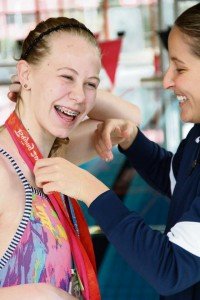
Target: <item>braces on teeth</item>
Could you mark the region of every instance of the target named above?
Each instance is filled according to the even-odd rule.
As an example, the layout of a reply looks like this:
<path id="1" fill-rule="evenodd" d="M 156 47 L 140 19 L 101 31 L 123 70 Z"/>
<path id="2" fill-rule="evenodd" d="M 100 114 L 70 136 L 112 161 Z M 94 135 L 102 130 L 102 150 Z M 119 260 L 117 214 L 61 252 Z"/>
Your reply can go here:
<path id="1" fill-rule="evenodd" d="M 56 106 L 56 110 L 57 109 L 63 113 L 64 113 L 71 116 L 76 116 L 80 113 L 76 112 L 66 109 L 64 109 L 58 106 Z"/>

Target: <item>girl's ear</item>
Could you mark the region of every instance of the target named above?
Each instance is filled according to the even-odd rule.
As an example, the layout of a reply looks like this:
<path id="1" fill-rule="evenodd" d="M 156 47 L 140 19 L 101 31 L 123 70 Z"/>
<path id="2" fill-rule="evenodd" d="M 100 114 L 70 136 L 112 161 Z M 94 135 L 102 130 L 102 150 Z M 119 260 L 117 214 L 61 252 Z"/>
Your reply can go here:
<path id="1" fill-rule="evenodd" d="M 17 64 L 17 73 L 20 84 L 21 82 L 22 88 L 22 89 L 25 88 L 23 89 L 29 90 L 31 89 L 30 82 L 30 65 L 24 60 L 20 60 Z"/>

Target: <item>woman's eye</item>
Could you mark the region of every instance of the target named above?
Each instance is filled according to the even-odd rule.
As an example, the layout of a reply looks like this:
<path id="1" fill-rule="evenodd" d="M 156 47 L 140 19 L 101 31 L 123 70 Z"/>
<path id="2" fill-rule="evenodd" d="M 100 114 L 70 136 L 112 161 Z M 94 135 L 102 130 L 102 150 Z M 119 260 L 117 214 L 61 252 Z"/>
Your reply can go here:
<path id="1" fill-rule="evenodd" d="M 179 73 L 185 72 L 184 71 L 184 69 L 178 68 L 175 70 Z"/>

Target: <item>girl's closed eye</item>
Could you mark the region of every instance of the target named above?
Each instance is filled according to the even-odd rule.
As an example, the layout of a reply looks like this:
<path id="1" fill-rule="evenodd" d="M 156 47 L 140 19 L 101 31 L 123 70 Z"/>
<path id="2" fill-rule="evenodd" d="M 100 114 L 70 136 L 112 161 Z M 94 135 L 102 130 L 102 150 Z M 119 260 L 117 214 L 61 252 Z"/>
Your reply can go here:
<path id="1" fill-rule="evenodd" d="M 73 81 L 73 77 L 70 75 L 61 75 L 61 77 L 71 81 Z"/>
<path id="2" fill-rule="evenodd" d="M 92 82 L 89 82 L 85 84 L 90 87 L 91 88 L 97 89 L 95 88 L 97 88 L 97 84 L 96 84 Z"/>

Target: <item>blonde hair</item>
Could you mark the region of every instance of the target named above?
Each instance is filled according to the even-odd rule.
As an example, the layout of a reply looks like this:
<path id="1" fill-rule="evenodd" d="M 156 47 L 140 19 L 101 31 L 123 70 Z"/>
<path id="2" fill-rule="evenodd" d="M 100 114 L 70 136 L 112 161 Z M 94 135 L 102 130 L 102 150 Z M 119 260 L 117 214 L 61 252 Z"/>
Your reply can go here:
<path id="1" fill-rule="evenodd" d="M 56 138 L 52 147 L 49 154 L 49 157 L 57 157 L 57 156 L 65 158 L 66 157 L 67 147 L 68 144 L 70 140 L 69 139 L 69 138 L 62 139 L 60 138 Z"/>

